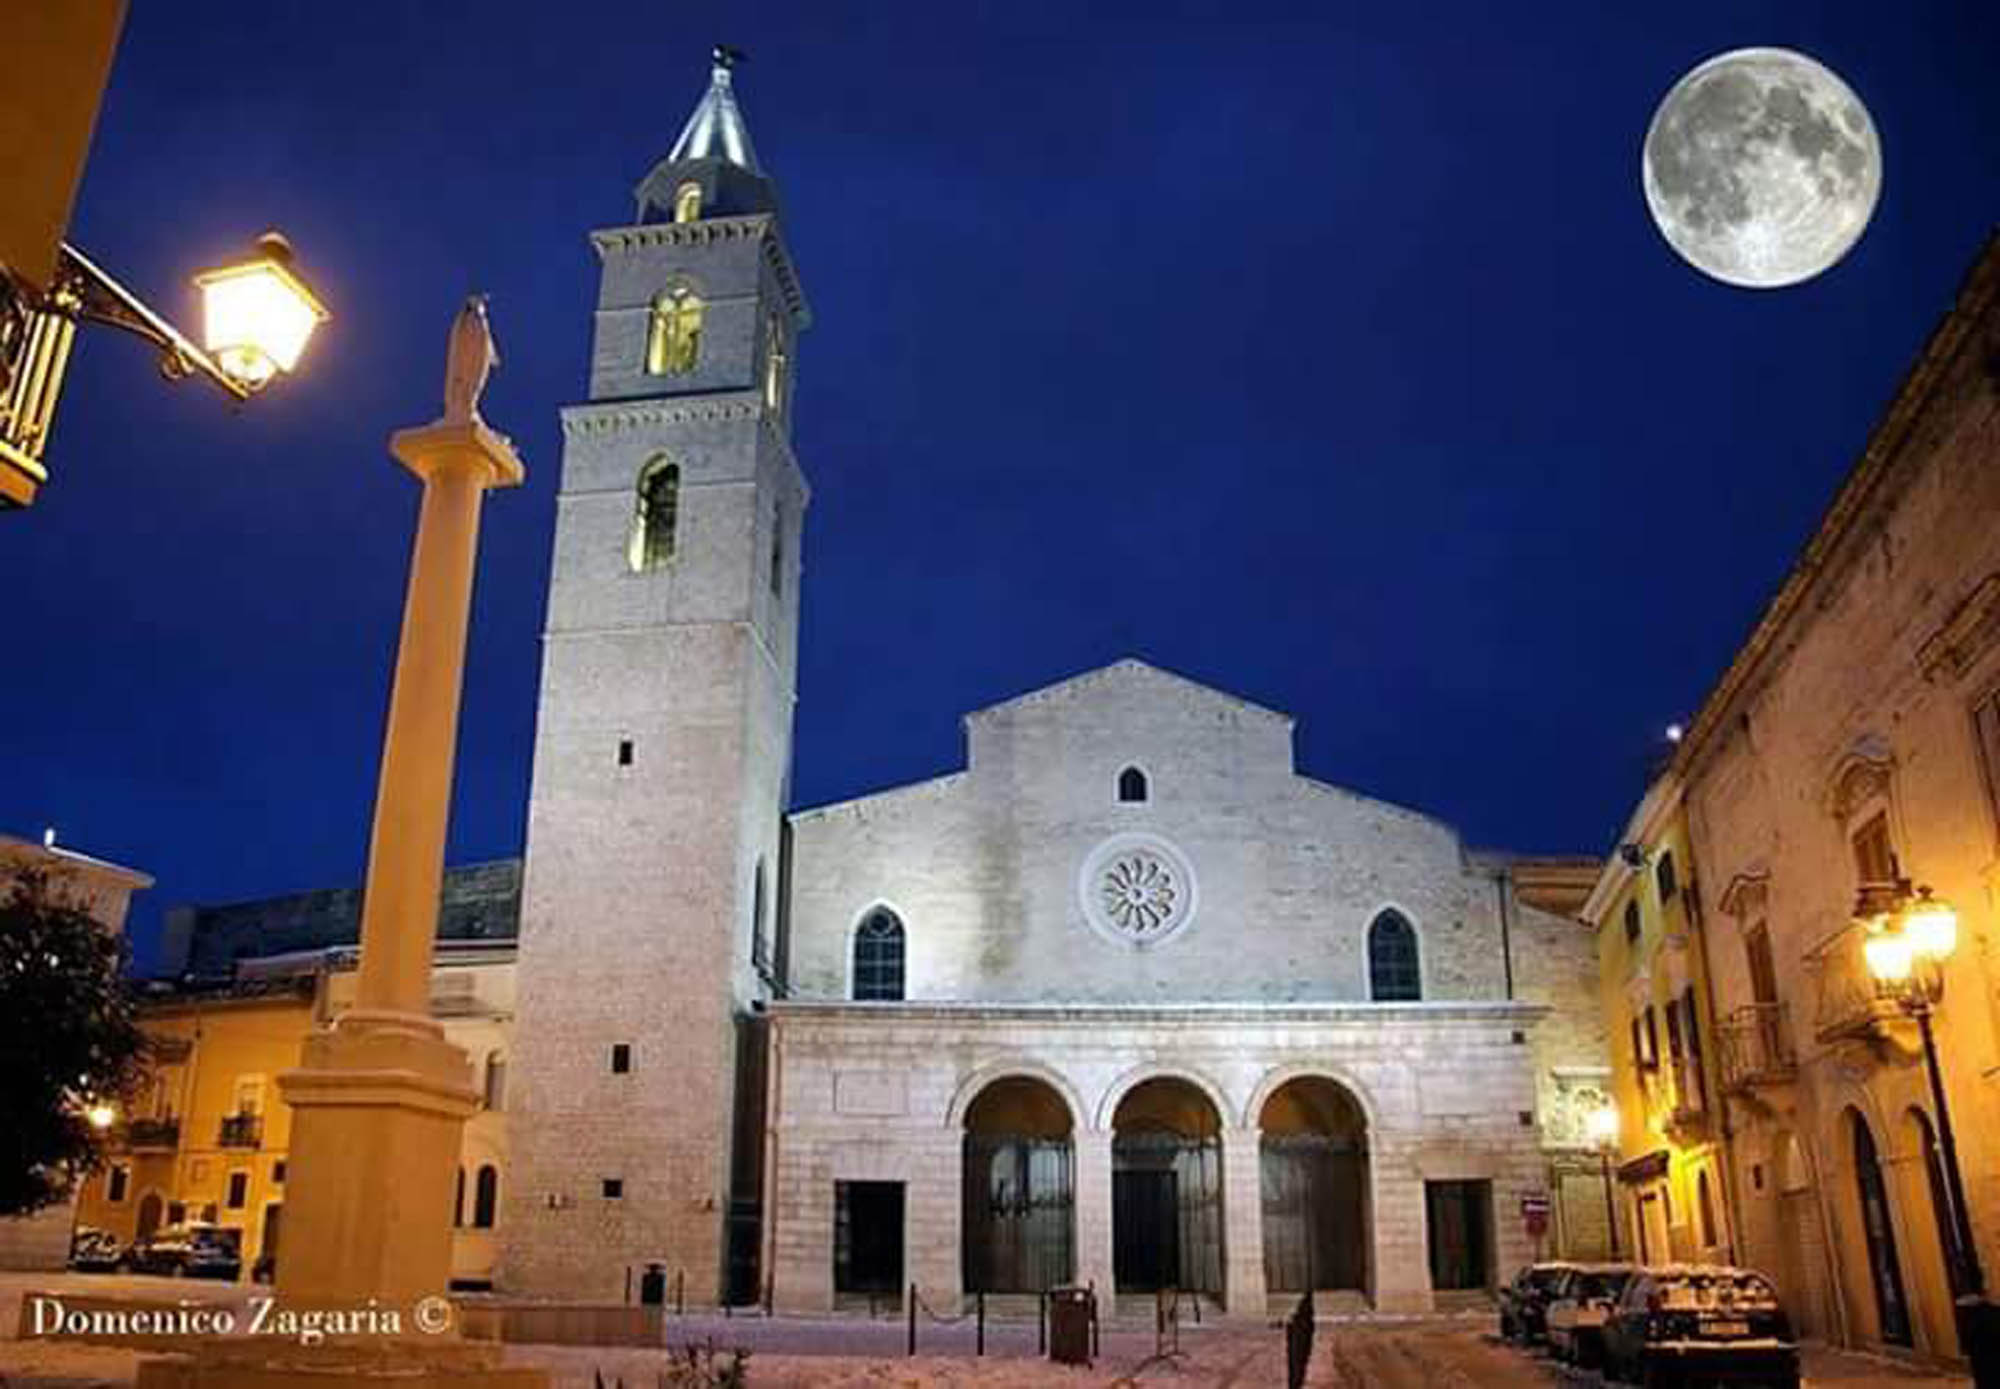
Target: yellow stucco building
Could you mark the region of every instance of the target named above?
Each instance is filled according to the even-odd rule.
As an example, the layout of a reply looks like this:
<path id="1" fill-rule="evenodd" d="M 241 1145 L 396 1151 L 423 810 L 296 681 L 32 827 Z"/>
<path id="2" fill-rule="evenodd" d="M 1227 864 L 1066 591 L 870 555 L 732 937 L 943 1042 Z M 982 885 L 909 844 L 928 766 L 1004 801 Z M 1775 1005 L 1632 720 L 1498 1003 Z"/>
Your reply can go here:
<path id="1" fill-rule="evenodd" d="M 1612 1096 L 1618 1118 L 1608 1198 L 1617 1212 L 1621 1255 L 1642 1262 L 1729 1262 L 1733 1246 L 1724 1112 L 1717 1089 L 1703 911 L 1678 780 L 1669 773 L 1656 781 L 1638 806 L 1584 906 L 1584 915 L 1597 931 L 1603 1007 L 1613 1060 Z"/>
<path id="2" fill-rule="evenodd" d="M 297 1066 L 307 1033 L 339 1016 L 352 1003 L 357 979 L 351 947 L 240 961 L 233 978 L 204 984 L 154 985 L 142 1011 L 155 1062 L 147 1084 L 113 1131 L 113 1158 L 82 1186 L 77 1224 L 104 1229 L 126 1242 L 183 1220 L 204 1220 L 240 1230 L 245 1277 L 264 1254 L 281 1252 L 290 1110 L 278 1095 L 278 1074 Z M 505 1093 L 514 999 L 514 953 L 512 941 L 444 945 L 433 969 L 431 1007 L 452 1041 L 471 1055 L 482 1090 L 482 1108 L 464 1127 L 451 1276 L 462 1287 L 491 1284 L 506 1152 Z"/>

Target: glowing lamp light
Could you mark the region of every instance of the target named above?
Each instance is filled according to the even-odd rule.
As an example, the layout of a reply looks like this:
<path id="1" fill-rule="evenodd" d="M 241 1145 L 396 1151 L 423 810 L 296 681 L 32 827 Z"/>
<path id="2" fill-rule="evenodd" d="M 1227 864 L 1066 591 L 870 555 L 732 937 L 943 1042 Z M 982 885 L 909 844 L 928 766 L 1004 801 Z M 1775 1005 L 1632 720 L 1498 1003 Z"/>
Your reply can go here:
<path id="1" fill-rule="evenodd" d="M 1910 977 L 1914 958 L 1910 940 L 1902 933 L 1892 931 L 1872 934 L 1863 943 L 1863 952 L 1868 969 L 1876 980 L 1886 985 L 1901 984 Z"/>
<path id="2" fill-rule="evenodd" d="M 1682 724 L 1676 722 L 1668 725 L 1665 731 L 1666 738 L 1670 743 L 1679 744 L 1685 736 L 1685 730 Z"/>
<path id="3" fill-rule="evenodd" d="M 225 373 L 249 389 L 260 389 L 277 374 L 293 371 L 317 325 L 327 319 L 328 313 L 293 269 L 290 244 L 274 231 L 258 239 L 257 255 L 248 261 L 203 272 L 193 280 L 203 300 L 204 347 Z"/>
<path id="4" fill-rule="evenodd" d="M 117 1112 L 113 1106 L 101 1102 L 88 1108 L 85 1112 L 86 1121 L 97 1131 L 107 1130 L 116 1122 Z"/>
<path id="5" fill-rule="evenodd" d="M 1949 956 L 1955 948 L 1957 937 L 1957 919 L 1955 911 L 1948 903 L 1932 898 L 1928 889 L 1919 889 L 1919 901 L 1909 908 L 1903 917 L 1902 933 L 1913 955 L 1939 961 Z"/>
<path id="6" fill-rule="evenodd" d="M 1591 1111 L 1586 1120 L 1586 1133 L 1591 1142 L 1601 1147 L 1610 1147 L 1617 1137 L 1619 1128 L 1619 1119 L 1616 1107 L 1608 1104 Z"/>

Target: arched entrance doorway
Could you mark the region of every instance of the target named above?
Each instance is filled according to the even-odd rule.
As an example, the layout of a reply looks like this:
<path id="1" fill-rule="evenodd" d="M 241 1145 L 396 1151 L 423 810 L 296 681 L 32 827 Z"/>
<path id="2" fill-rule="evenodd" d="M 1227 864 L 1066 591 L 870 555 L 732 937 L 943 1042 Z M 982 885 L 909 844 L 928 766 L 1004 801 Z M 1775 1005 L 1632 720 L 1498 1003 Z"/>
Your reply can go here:
<path id="1" fill-rule="evenodd" d="M 1014 1076 L 997 1080 L 983 1088 L 966 1112 L 962 1172 L 963 1216 L 962 1271 L 967 1292 L 1041 1292 L 1073 1280 L 1074 1166 L 1071 1111 L 1061 1096 L 1047 1083 L 1030 1077 Z"/>
<path id="2" fill-rule="evenodd" d="M 1220 1117 L 1210 1099 L 1192 1082 L 1163 1076 L 1140 1083 L 1123 1096 L 1113 1116 L 1113 1197 L 1114 1273 L 1118 1290 L 1144 1291 L 1167 1288 L 1221 1294 L 1223 1237 Z"/>
<path id="3" fill-rule="evenodd" d="M 1845 1112 L 1851 1136 L 1860 1213 L 1877 1312 L 1880 1339 L 1885 1343 L 1908 1347 L 1912 1342 L 1908 1303 L 1902 1279 L 1885 1182 L 1875 1141 L 1864 1117 L 1852 1107 Z"/>
<path id="4" fill-rule="evenodd" d="M 1365 1290 L 1369 1281 L 1366 1120 L 1353 1095 L 1336 1082 L 1320 1077 L 1301 1077 L 1283 1084 L 1266 1101 L 1259 1114 L 1265 1284 L 1270 1292 L 1299 1292 L 1311 1288 Z"/>

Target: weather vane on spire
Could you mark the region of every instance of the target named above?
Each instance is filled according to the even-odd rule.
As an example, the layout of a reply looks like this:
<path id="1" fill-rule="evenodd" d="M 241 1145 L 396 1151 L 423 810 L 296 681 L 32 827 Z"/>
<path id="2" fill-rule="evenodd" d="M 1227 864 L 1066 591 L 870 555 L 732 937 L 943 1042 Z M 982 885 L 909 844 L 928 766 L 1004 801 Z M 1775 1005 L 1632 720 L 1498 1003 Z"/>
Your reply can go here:
<path id="1" fill-rule="evenodd" d="M 713 61 L 716 67 L 723 70 L 730 70 L 747 59 L 747 53 L 740 49 L 726 44 L 718 44 L 713 47 L 712 53 Z"/>

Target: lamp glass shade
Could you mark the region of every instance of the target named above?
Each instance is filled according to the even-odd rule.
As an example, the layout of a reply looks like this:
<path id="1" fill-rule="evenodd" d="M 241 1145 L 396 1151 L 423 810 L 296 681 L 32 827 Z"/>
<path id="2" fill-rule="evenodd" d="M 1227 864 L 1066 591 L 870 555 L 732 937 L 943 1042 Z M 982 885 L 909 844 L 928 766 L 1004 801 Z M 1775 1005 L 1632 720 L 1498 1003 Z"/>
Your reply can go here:
<path id="1" fill-rule="evenodd" d="M 1870 935 L 1863 944 L 1864 957 L 1871 975 L 1882 984 L 1898 984 L 1910 978 L 1913 962 L 1913 954 L 1910 941 L 1900 932 L 1885 932 Z"/>
<path id="2" fill-rule="evenodd" d="M 317 325 L 328 316 L 311 292 L 285 264 L 270 256 L 262 256 L 249 262 L 206 272 L 194 278 L 203 300 L 204 347 L 226 373 L 252 387 L 261 386 L 278 373 L 293 371 Z"/>
<path id="3" fill-rule="evenodd" d="M 101 1131 L 109 1129 L 116 1122 L 117 1112 L 113 1106 L 103 1103 L 98 1103 L 88 1108 L 85 1113 L 85 1117 L 92 1127 Z"/>
<path id="4" fill-rule="evenodd" d="M 1926 896 L 1913 905 L 1904 916 L 1902 933 L 1917 956 L 1938 960 L 1948 957 L 1955 949 L 1957 937 L 1957 919 L 1955 911 L 1949 904 Z"/>
<path id="5" fill-rule="evenodd" d="M 1606 1105 L 1594 1110 L 1587 1116 L 1586 1125 L 1587 1136 L 1595 1144 L 1608 1147 L 1617 1137 L 1619 1124 L 1617 1111 L 1614 1106 Z"/>

